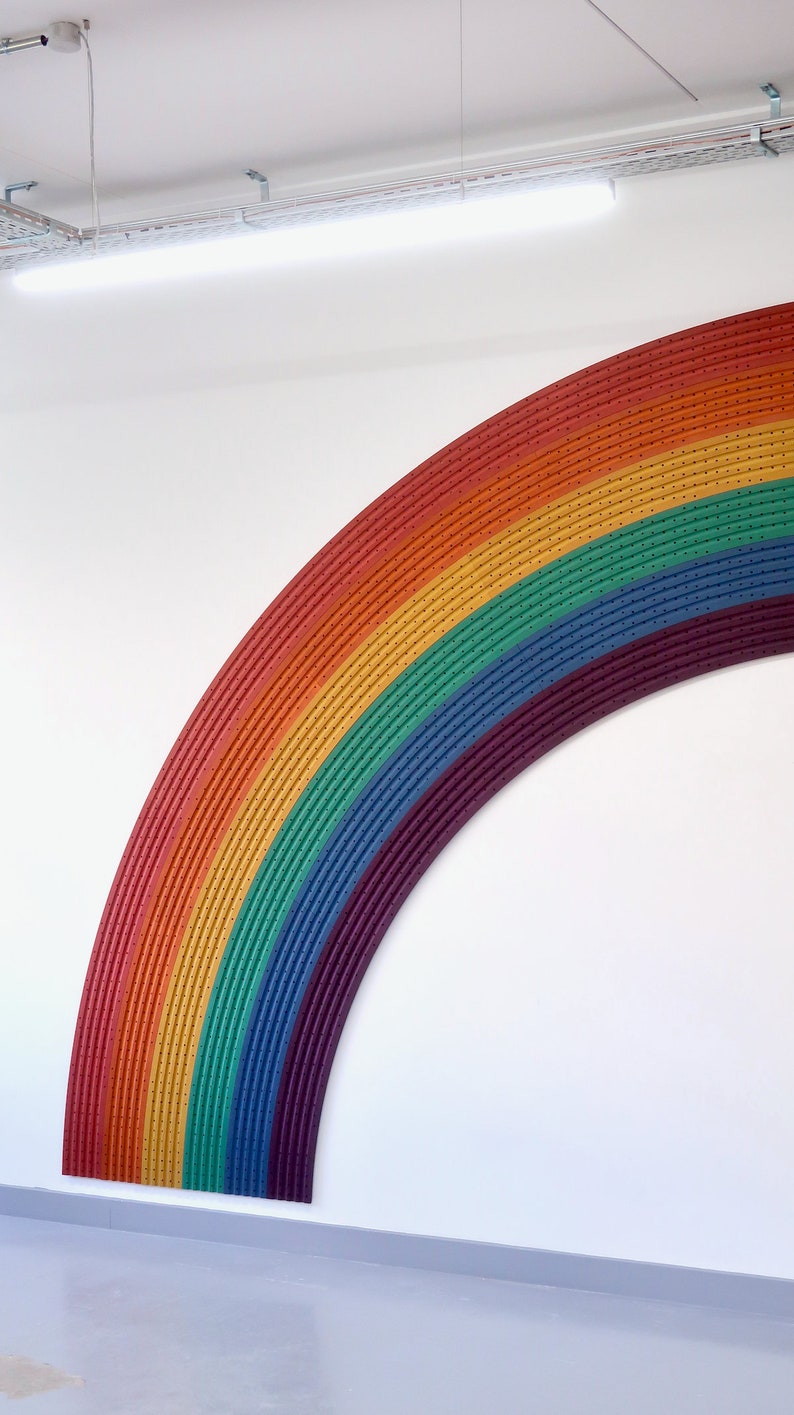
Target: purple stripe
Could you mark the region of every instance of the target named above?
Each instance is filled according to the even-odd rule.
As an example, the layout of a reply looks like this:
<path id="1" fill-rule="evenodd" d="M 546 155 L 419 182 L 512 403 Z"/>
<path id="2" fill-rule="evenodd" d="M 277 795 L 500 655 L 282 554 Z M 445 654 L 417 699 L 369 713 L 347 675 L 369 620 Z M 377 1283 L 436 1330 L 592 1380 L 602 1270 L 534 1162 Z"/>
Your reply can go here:
<path id="1" fill-rule="evenodd" d="M 662 630 L 615 651 L 578 670 L 524 704 L 468 749 L 409 811 L 375 857 L 335 923 L 304 996 L 289 1045 L 276 1104 L 268 1174 L 267 1197 L 310 1202 L 317 1135 L 325 1091 L 339 1038 L 362 977 L 400 906 L 441 849 L 479 808 L 520 772 L 563 741 L 617 709 L 662 688 L 726 666 L 794 650 L 794 595 L 726 609 Z"/>

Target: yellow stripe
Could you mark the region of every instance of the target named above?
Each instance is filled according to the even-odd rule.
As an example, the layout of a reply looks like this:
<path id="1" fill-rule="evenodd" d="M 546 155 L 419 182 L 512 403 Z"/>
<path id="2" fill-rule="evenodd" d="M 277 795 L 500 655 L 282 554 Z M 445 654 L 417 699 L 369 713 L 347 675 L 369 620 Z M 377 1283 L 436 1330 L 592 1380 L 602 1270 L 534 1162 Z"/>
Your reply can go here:
<path id="1" fill-rule="evenodd" d="M 573 492 L 527 516 L 472 551 L 401 605 L 336 671 L 279 744 L 246 797 L 206 877 L 179 950 L 158 1029 L 148 1091 L 141 1182 L 179 1185 L 194 1059 L 216 975 L 229 935 L 253 877 L 282 823 L 322 763 L 358 718 L 403 670 L 441 636 L 502 591 L 534 571 L 591 540 L 659 512 L 721 492 L 777 479 L 790 473 L 794 457 L 794 423 L 787 421 L 703 441 L 679 452 L 645 460 Z"/>

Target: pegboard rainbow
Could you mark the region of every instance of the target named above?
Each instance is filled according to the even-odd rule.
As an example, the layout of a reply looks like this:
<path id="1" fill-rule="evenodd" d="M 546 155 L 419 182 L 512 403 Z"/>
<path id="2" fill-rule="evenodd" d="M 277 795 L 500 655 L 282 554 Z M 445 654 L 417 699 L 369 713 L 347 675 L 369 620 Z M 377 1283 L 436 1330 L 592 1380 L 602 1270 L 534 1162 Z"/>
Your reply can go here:
<path id="1" fill-rule="evenodd" d="M 287 587 L 232 654 L 185 727 L 149 795 L 117 872 L 90 962 L 75 1037 L 65 1122 L 64 1173 L 310 1201 L 319 1116 L 335 1048 L 363 973 L 395 912 L 433 858 L 470 815 L 519 771 L 587 724 L 666 685 L 730 664 L 794 650 L 794 304 L 739 316 L 654 342 L 578 373 L 501 413 L 431 458 L 362 512 Z"/>

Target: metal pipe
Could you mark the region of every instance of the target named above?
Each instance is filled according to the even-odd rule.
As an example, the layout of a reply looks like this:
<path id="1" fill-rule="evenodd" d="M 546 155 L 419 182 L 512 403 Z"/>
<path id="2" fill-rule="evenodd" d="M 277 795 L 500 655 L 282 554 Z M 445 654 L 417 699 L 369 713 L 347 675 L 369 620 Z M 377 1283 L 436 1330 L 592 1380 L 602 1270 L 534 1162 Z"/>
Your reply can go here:
<path id="1" fill-rule="evenodd" d="M 0 38 L 0 54 L 7 54 L 23 50 L 44 46 L 48 45 L 48 37 L 43 34 L 14 39 L 10 38 Z"/>

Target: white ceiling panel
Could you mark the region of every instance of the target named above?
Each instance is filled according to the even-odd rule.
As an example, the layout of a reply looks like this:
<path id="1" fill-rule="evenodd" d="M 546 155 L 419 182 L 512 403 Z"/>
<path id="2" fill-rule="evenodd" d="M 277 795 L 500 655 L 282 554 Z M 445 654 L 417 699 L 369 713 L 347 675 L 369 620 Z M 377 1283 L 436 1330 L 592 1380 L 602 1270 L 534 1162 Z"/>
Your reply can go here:
<path id="1" fill-rule="evenodd" d="M 645 0 L 605 0 L 603 8 L 697 94 L 701 103 L 709 104 L 728 97 L 738 104 L 755 102 L 759 83 L 773 80 L 790 99 L 788 113 L 792 113 L 794 96 L 794 3 L 790 0 L 668 0 L 663 4 L 650 4 Z"/>
<path id="2" fill-rule="evenodd" d="M 470 148 L 490 148 L 501 143 L 513 147 L 542 142 L 554 137 L 627 122 L 650 121 L 662 114 L 673 119 L 691 115 L 696 105 L 582 0 L 555 0 L 554 5 L 542 6 L 518 0 L 489 0 L 488 4 L 468 3 L 464 9 L 464 129 Z"/>
<path id="3" fill-rule="evenodd" d="M 460 157 L 460 4 L 449 0 L 225 0 L 88 0 L 96 78 L 97 162 L 105 219 L 251 198 L 253 189 L 241 170 L 250 165 L 268 173 L 273 195 L 414 174 L 449 166 Z M 757 83 L 769 77 L 794 96 L 794 0 L 669 0 L 662 6 L 643 0 L 604 0 L 604 8 L 701 99 L 695 104 L 583 0 L 463 0 L 463 156 L 467 164 L 530 152 L 541 145 L 654 125 L 701 125 L 717 112 L 766 108 Z M 85 65 L 83 57 L 39 50 L 0 57 L 0 181 L 38 180 L 40 186 L 26 201 L 37 209 L 81 223 L 89 220 Z M 56 6 L 32 0 L 4 0 L 0 21 L 4 34 L 15 35 L 45 28 Z M 59 18 L 82 18 L 64 9 Z"/>

